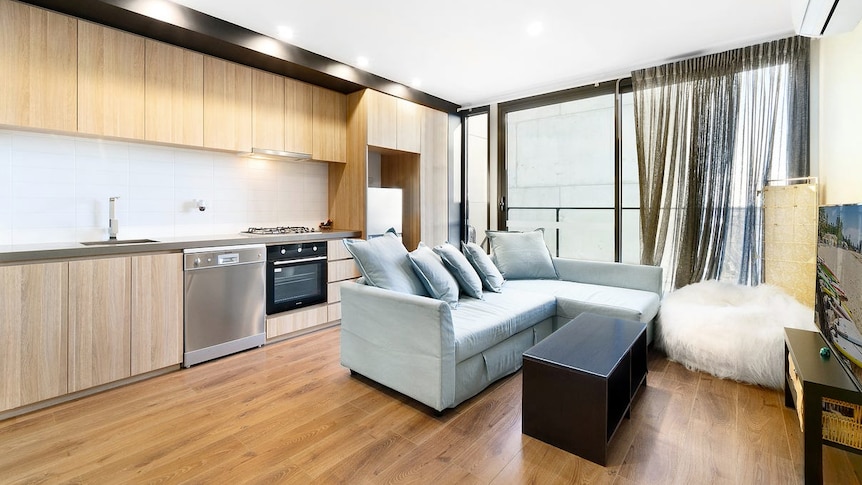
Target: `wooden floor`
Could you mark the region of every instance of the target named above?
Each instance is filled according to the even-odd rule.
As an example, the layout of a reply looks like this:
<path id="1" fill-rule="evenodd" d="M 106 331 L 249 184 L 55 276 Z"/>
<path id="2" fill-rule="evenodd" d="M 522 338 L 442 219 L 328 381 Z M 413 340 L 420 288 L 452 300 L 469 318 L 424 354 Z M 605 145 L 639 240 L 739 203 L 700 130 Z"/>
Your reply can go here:
<path id="1" fill-rule="evenodd" d="M 501 380 L 480 395 L 438 418 L 427 408 L 363 378 L 354 378 L 338 362 L 338 327 L 287 342 L 283 342 L 0 422 L 0 483 L 291 483 L 552 484 L 556 483 L 659 484 L 794 484 L 802 482 L 801 439 L 796 413 L 783 407 L 783 393 L 721 380 L 689 371 L 652 352 L 647 386 L 635 403 L 631 420 L 623 423 L 612 443 L 610 465 L 604 468 L 521 434 L 521 372 Z M 859 484 L 862 471 L 855 456 L 825 447 L 826 483 Z"/>

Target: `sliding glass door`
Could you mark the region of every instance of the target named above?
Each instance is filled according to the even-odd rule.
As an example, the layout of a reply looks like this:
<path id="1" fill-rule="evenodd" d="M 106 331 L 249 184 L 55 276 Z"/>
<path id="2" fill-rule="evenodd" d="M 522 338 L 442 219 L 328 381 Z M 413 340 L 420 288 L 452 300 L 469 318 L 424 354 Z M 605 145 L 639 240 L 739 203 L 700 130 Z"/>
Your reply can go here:
<path id="1" fill-rule="evenodd" d="M 544 227 L 546 242 L 553 253 L 562 257 L 607 261 L 640 262 L 638 175 L 634 135 L 632 97 L 630 89 L 625 93 L 616 82 L 595 87 L 582 88 L 552 95 L 507 103 L 500 106 L 503 163 L 501 169 L 503 181 L 500 219 L 509 230 L 530 230 Z"/>

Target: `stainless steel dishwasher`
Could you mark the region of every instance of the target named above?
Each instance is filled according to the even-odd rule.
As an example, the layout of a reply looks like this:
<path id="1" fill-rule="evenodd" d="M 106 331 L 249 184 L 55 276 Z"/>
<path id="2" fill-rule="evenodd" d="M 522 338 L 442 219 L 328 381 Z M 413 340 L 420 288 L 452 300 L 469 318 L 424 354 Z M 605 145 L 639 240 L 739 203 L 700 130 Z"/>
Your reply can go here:
<path id="1" fill-rule="evenodd" d="M 188 249 L 184 251 L 184 345 L 183 366 L 186 367 L 226 355 L 265 344 L 265 263 L 266 249 L 263 244 Z"/>

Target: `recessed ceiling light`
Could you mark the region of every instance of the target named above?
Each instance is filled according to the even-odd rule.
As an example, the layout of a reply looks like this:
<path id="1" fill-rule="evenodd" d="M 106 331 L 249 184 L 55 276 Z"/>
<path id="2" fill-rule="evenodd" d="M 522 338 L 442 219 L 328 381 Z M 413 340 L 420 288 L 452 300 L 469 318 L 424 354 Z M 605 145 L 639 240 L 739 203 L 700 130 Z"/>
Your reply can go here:
<path id="1" fill-rule="evenodd" d="M 421 80 L 418 78 L 414 78 L 411 82 L 411 87 L 415 88 L 419 88 L 421 85 Z"/>
<path id="2" fill-rule="evenodd" d="M 282 40 L 287 41 L 292 40 L 294 36 L 294 32 L 292 28 L 285 26 L 277 26 L 278 37 Z"/>
<path id="3" fill-rule="evenodd" d="M 369 63 L 369 59 L 367 57 L 363 56 L 358 56 L 356 60 L 357 66 L 363 68 L 368 67 Z"/>
<path id="4" fill-rule="evenodd" d="M 543 32 L 543 23 L 539 21 L 535 21 L 528 24 L 527 29 L 527 33 L 532 36 L 537 36 Z"/>

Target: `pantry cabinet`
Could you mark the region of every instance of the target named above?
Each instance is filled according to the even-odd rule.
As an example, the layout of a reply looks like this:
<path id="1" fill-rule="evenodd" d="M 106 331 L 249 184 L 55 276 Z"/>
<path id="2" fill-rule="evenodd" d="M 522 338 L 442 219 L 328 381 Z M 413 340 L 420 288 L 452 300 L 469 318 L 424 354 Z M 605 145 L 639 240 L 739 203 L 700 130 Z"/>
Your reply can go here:
<path id="1" fill-rule="evenodd" d="M 347 97 L 340 93 L 313 85 L 313 123 L 312 134 L 313 140 L 312 159 L 323 161 L 345 162 L 347 158 L 347 135 L 346 131 L 347 105 Z"/>
<path id="2" fill-rule="evenodd" d="M 78 89 L 77 93 L 78 109 L 77 130 L 87 134 L 136 139 L 144 139 L 145 96 L 145 38 L 84 21 L 78 21 Z"/>
<path id="3" fill-rule="evenodd" d="M 131 272 L 130 257 L 75 261 L 69 262 L 69 391 L 73 392 L 125 378 L 130 376 L 130 346 Z"/>
<path id="4" fill-rule="evenodd" d="M 208 56 L 203 56 L 203 81 L 203 145 L 208 148 L 236 151 L 249 151 L 252 146 L 252 69 L 241 65 Z"/>
<path id="5" fill-rule="evenodd" d="M 54 130 L 75 131 L 77 127 L 77 20 L 73 18 L 8 0 L 0 0 L 0 78 L 2 82 L 0 93 L 0 124 Z"/>
<path id="6" fill-rule="evenodd" d="M 157 41 L 146 39 L 145 48 L 145 140 L 191 146 L 203 146 L 203 55 Z"/>
<path id="7" fill-rule="evenodd" d="M 68 262 L 32 264 L 0 267 L 0 411 L 15 408 L 68 393 L 67 375 Z"/>
<path id="8" fill-rule="evenodd" d="M 449 185 L 448 162 L 448 117 L 447 113 L 424 107 L 419 107 L 422 114 L 422 125 L 420 163 L 420 183 L 419 188 L 420 194 L 421 234 L 422 240 L 438 244 L 449 239 L 448 234 L 448 197 Z"/>

